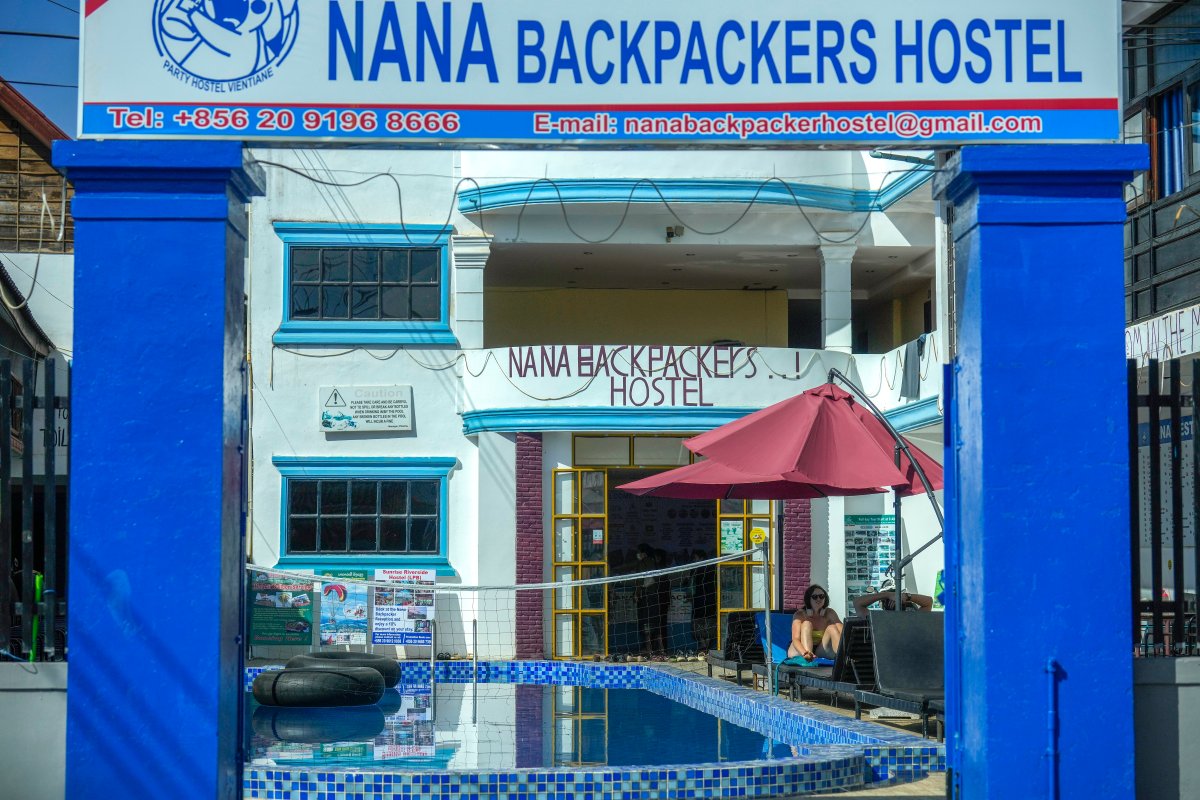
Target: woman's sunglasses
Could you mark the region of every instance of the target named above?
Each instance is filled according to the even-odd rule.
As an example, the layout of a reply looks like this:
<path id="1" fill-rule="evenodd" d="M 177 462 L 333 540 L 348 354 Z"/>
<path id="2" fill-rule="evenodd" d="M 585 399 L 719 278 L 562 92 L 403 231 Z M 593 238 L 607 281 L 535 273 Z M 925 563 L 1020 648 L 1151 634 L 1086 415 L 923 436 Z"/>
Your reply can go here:
<path id="1" fill-rule="evenodd" d="M 826 595 L 822 594 L 813 594 L 811 597 L 812 600 L 822 600 L 826 599 Z"/>

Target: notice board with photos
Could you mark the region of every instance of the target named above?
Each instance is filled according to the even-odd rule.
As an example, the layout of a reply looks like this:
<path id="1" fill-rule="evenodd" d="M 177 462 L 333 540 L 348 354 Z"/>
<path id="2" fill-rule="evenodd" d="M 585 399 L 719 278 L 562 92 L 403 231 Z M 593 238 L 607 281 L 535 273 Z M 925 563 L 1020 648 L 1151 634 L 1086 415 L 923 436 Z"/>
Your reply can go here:
<path id="1" fill-rule="evenodd" d="M 852 609 L 854 597 L 877 591 L 895 558 L 895 515 L 848 515 L 844 517 L 846 580 L 846 609 Z"/>

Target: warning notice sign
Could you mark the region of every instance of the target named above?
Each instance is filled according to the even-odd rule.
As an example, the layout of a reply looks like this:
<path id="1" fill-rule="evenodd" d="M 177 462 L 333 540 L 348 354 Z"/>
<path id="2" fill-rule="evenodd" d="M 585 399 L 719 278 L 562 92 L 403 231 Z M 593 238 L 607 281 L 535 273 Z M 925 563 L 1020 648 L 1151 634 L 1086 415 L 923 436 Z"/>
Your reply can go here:
<path id="1" fill-rule="evenodd" d="M 393 385 L 389 386 L 321 386 L 318 392 L 318 410 L 321 430 L 331 432 L 412 431 L 412 386 Z"/>

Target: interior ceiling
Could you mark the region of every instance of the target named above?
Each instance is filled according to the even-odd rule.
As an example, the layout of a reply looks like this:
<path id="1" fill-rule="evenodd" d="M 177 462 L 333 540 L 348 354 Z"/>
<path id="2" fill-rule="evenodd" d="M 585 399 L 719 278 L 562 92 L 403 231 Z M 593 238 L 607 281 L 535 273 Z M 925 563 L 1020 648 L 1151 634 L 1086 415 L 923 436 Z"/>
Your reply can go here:
<path id="1" fill-rule="evenodd" d="M 817 292 L 821 289 L 820 265 L 816 248 L 793 246 L 700 245 L 676 242 L 668 244 L 558 244 L 496 243 L 492 247 L 485 274 L 488 287 L 553 287 L 587 289 L 652 289 L 673 288 L 712 290 L 761 290 L 773 288 Z M 853 259 L 852 288 L 870 295 L 887 281 L 895 293 L 919 288 L 932 277 L 932 268 L 923 276 L 905 268 L 929 255 L 931 248 L 860 246 Z"/>

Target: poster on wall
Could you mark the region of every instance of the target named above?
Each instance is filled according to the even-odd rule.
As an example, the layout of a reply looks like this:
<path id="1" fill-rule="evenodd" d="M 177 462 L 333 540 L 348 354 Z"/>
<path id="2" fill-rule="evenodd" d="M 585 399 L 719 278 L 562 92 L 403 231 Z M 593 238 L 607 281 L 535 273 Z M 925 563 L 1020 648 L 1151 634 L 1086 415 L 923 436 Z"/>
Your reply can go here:
<path id="1" fill-rule="evenodd" d="M 367 644 L 368 620 L 368 593 L 365 585 L 342 581 L 336 579 L 367 580 L 370 576 L 368 570 L 323 570 L 316 573 L 321 577 L 335 579 L 322 581 L 320 603 L 319 638 L 321 646 L 346 645 L 363 645 Z"/>
<path id="2" fill-rule="evenodd" d="M 250 578 L 247 601 L 249 612 L 249 644 L 254 645 L 312 645 L 312 631 L 313 583 L 299 581 L 292 578 L 276 578 L 260 572 L 252 572 Z"/>
<path id="3" fill-rule="evenodd" d="M 1165 598 L 1174 598 L 1174 585 L 1177 565 L 1174 556 L 1176 514 L 1174 504 L 1170 501 L 1174 479 L 1174 452 L 1172 427 L 1169 415 L 1165 411 L 1156 428 L 1159 445 L 1158 455 L 1159 503 L 1154 503 L 1151 463 L 1151 425 L 1149 420 L 1138 422 L 1138 454 L 1136 464 L 1131 465 L 1139 478 L 1136 522 L 1142 550 L 1140 561 L 1141 570 L 1140 581 L 1143 601 L 1152 599 L 1154 559 L 1152 549 L 1154 516 L 1158 515 L 1162 545 L 1160 567 Z M 1180 423 L 1179 462 L 1182 467 L 1179 478 L 1183 497 L 1190 498 L 1194 496 L 1196 480 L 1193 468 L 1194 416 L 1181 412 Z M 1189 566 L 1194 563 L 1194 549 L 1197 545 L 1195 505 L 1187 500 L 1180 508 L 1180 524 L 1185 557 L 1179 564 L 1184 574 L 1185 592 L 1195 592 L 1196 578 Z"/>
<path id="4" fill-rule="evenodd" d="M 895 515 L 846 515 L 845 523 L 846 609 L 852 608 L 853 597 L 877 591 L 895 557 Z"/>
<path id="5" fill-rule="evenodd" d="M 720 538 L 721 550 L 720 555 L 734 554 L 744 550 L 744 521 L 739 519 L 720 520 Z"/>
<path id="6" fill-rule="evenodd" d="M 436 571 L 428 569 L 376 569 L 375 580 L 404 585 L 404 588 L 373 587 L 373 624 L 371 642 L 377 644 L 431 646 L 434 615 L 434 593 L 432 589 L 436 581 Z M 415 585 L 429 585 L 430 591 L 420 591 Z"/>

